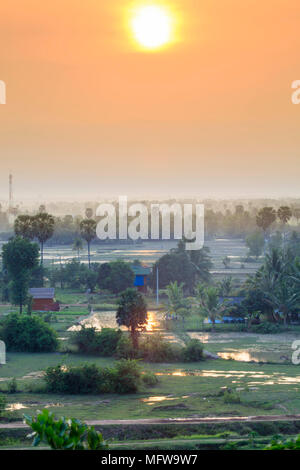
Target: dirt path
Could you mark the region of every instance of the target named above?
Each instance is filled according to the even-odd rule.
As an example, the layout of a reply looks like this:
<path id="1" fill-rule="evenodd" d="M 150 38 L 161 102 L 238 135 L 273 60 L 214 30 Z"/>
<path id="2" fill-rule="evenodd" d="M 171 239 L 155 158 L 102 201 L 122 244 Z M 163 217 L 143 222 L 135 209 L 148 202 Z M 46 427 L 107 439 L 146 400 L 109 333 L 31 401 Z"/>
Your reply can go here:
<path id="1" fill-rule="evenodd" d="M 284 421 L 293 421 L 300 420 L 300 414 L 294 414 L 290 415 L 264 415 L 258 416 L 236 417 L 217 417 L 195 418 L 167 418 L 128 420 L 90 420 L 84 421 L 89 425 L 95 426 L 116 425 L 155 425 L 178 424 L 184 425 L 193 424 L 211 423 L 244 422 L 261 422 Z M 18 429 L 27 428 L 28 426 L 21 422 L 15 422 L 13 423 L 0 423 L 0 429 Z"/>

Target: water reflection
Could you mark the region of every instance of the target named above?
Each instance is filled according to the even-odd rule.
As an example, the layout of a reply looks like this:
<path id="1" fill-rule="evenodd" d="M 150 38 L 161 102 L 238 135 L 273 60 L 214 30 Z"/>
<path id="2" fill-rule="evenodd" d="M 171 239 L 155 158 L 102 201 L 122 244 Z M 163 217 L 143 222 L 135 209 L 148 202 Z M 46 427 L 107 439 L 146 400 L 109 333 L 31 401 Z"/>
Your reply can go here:
<path id="1" fill-rule="evenodd" d="M 83 325 L 88 328 L 94 328 L 98 331 L 101 331 L 102 328 L 119 328 L 119 327 L 116 321 L 116 312 L 107 311 L 105 312 L 101 312 L 93 313 L 87 317 L 83 318 L 76 324 L 67 329 L 70 331 L 79 331 Z M 158 331 L 160 328 L 160 318 L 158 312 L 154 311 L 148 311 L 147 324 L 143 328 L 144 331 L 149 332 Z M 122 327 L 119 329 L 126 331 L 127 329 L 126 327 Z"/>
<path id="2" fill-rule="evenodd" d="M 249 352 L 243 351 L 241 352 L 224 352 L 218 353 L 218 357 L 219 355 L 222 359 L 229 360 L 234 360 L 242 362 L 260 362 L 260 361 L 252 356 L 251 355 Z"/>

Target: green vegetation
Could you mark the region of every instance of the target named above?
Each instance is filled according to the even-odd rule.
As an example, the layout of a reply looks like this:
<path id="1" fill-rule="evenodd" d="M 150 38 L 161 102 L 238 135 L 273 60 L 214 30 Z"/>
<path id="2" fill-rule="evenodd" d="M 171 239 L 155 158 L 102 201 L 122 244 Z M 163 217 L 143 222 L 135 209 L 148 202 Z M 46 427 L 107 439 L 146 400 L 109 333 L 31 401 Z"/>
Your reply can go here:
<path id="1" fill-rule="evenodd" d="M 0 334 L 1 339 L 5 342 L 8 351 L 31 352 L 51 352 L 56 350 L 58 345 L 57 335 L 53 329 L 40 319 L 36 317 L 32 317 L 25 315 L 20 315 L 13 313 L 2 319 Z"/>
<path id="2" fill-rule="evenodd" d="M 136 393 L 141 385 L 141 369 L 137 362 L 133 360 L 122 359 L 116 363 L 113 368 L 100 368 L 93 364 L 88 364 L 81 366 L 68 368 L 64 366 L 51 367 L 46 370 L 45 379 L 47 391 L 51 393 L 84 394 L 118 393 L 122 394 L 131 393 Z"/>
<path id="3" fill-rule="evenodd" d="M 30 426 L 34 433 L 30 437 L 34 437 L 33 446 L 36 447 L 41 443 L 45 443 L 55 450 L 101 450 L 108 449 L 108 445 L 104 440 L 102 434 L 95 431 L 94 427 L 90 427 L 76 419 L 67 419 L 64 417 L 57 419 L 52 413 L 45 409 L 35 417 L 25 415 L 25 422 Z"/>

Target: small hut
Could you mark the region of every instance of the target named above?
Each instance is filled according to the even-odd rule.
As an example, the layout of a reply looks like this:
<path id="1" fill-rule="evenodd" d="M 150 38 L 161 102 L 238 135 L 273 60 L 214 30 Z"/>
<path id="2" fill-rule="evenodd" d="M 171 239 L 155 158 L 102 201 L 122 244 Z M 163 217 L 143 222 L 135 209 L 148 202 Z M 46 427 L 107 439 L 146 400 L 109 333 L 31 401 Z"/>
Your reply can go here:
<path id="1" fill-rule="evenodd" d="M 39 311 L 43 312 L 52 311 L 59 311 L 60 309 L 59 303 L 55 301 L 55 288 L 32 288 L 28 290 L 30 295 L 33 299 L 32 308 L 33 311 Z"/>

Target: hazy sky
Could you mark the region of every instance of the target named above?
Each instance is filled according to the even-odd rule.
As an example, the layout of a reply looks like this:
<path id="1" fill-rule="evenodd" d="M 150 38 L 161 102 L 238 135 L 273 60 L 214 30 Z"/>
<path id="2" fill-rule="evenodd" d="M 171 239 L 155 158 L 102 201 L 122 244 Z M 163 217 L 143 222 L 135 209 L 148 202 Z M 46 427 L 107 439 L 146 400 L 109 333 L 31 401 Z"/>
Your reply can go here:
<path id="1" fill-rule="evenodd" d="M 190 195 L 223 196 L 300 195 L 300 107 L 291 103 L 291 83 L 300 77 L 300 0 L 174 0 L 170 1 L 92 0 L 9 0 L 0 4 L 0 79 L 7 83 L 7 105 L 0 105 L 0 197 L 6 196 L 8 172 L 13 171 L 15 182 L 15 197 L 81 197 L 119 195 Z M 175 40 L 167 48 L 154 52 L 140 50 L 133 41 L 128 22 L 132 5 L 162 4 L 171 8 L 177 25 Z"/>

